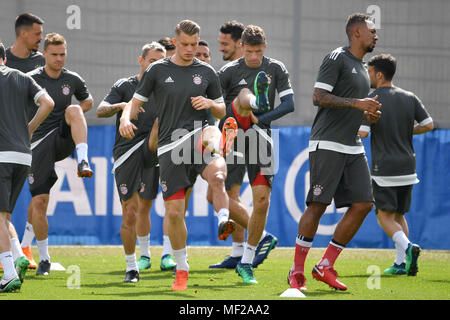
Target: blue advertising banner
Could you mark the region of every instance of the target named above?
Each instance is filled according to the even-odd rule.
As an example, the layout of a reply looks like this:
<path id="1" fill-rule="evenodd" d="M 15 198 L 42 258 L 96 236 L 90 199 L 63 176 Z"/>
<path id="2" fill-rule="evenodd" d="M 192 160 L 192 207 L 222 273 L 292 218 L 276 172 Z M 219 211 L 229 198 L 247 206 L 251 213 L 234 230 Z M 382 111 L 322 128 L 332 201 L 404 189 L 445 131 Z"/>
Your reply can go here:
<path id="1" fill-rule="evenodd" d="M 89 159 L 95 175 L 90 179 L 79 179 L 76 174 L 76 160 L 70 157 L 55 164 L 59 179 L 52 189 L 47 213 L 49 225 L 49 244 L 54 245 L 67 245 L 80 244 L 87 245 L 120 244 L 121 208 L 112 172 L 112 150 L 115 132 L 115 126 L 95 126 L 88 129 Z M 426 249 L 450 249 L 450 237 L 448 233 L 450 222 L 450 130 L 435 130 L 426 134 L 414 136 L 414 147 L 416 152 L 417 172 L 421 183 L 414 185 L 411 209 L 407 216 L 411 240 Z M 299 219 L 305 210 L 305 197 L 309 186 L 308 143 L 310 127 L 277 127 L 273 137 L 277 146 L 278 156 L 277 173 L 274 180 L 269 213 L 266 229 L 278 237 L 280 246 L 294 246 Z M 231 245 L 231 237 L 226 241 L 217 240 L 217 220 L 212 207 L 206 200 L 207 183 L 199 177 L 194 187 L 186 216 L 188 232 L 188 245 Z M 393 248 L 393 244 L 378 225 L 373 209 L 348 247 L 365 248 Z M 332 202 L 323 216 L 313 246 L 325 248 L 330 240 L 336 225 L 346 209 L 342 208 L 337 210 Z M 162 245 L 162 222 L 164 214 L 164 203 L 160 192 L 151 209 L 151 245 Z M 27 217 L 28 204 L 32 199 L 26 182 L 12 216 L 12 220 L 21 238 Z M 251 188 L 246 177 L 241 189 L 241 199 L 251 213 L 252 205 Z M 364 139 L 367 157 L 370 164 L 370 140 Z"/>

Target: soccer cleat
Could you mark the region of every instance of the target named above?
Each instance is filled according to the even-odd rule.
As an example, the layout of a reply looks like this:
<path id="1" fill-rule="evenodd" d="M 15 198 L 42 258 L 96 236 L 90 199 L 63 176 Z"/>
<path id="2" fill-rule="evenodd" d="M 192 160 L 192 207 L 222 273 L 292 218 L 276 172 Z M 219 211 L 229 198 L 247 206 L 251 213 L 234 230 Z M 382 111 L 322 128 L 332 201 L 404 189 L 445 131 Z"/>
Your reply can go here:
<path id="1" fill-rule="evenodd" d="M 28 268 L 31 269 L 35 269 L 37 268 L 37 264 L 33 257 L 31 250 L 32 249 L 28 246 L 29 247 L 23 247 L 22 250 L 24 254 L 27 258 L 29 260 L 29 264 Z"/>
<path id="2" fill-rule="evenodd" d="M 301 291 L 305 291 L 307 290 L 306 283 L 306 279 L 303 272 L 290 270 L 288 274 L 287 281 L 291 288 L 297 289 Z"/>
<path id="3" fill-rule="evenodd" d="M 24 256 L 22 256 L 15 260 L 14 262 L 15 268 L 21 282 L 22 283 L 23 283 L 25 275 L 29 265 L 29 260 Z"/>
<path id="4" fill-rule="evenodd" d="M 176 264 L 175 260 L 173 256 L 169 254 L 166 254 L 161 257 L 160 270 L 163 271 L 168 271 L 172 270 L 176 268 Z"/>
<path id="5" fill-rule="evenodd" d="M 84 178 L 88 178 L 92 177 L 93 173 L 93 171 L 91 170 L 88 162 L 84 160 L 83 160 L 78 164 L 77 171 L 78 177 Z"/>
<path id="6" fill-rule="evenodd" d="M 255 256 L 252 263 L 253 268 L 256 268 L 266 259 L 270 252 L 272 250 L 277 246 L 278 240 L 275 236 L 269 233 L 267 233 L 267 234 L 259 243 L 257 248 L 255 252 Z"/>
<path id="7" fill-rule="evenodd" d="M 401 275 L 407 274 L 406 273 L 405 263 L 398 264 L 394 263 L 392 266 L 384 270 L 384 274 Z"/>
<path id="8" fill-rule="evenodd" d="M 233 221 L 229 220 L 228 221 L 224 221 L 220 223 L 219 222 L 218 233 L 218 239 L 221 240 L 227 240 L 228 236 L 235 230 L 235 224 Z"/>
<path id="9" fill-rule="evenodd" d="M 36 274 L 36 275 L 40 275 L 49 276 L 50 272 L 51 263 L 47 260 L 42 260 L 44 261 L 40 261 L 40 262 L 37 269 Z"/>
<path id="10" fill-rule="evenodd" d="M 270 107 L 269 102 L 268 93 L 270 81 L 268 76 L 267 75 L 264 71 L 260 71 L 257 75 L 254 82 L 254 93 L 256 97 L 256 104 L 260 113 L 269 111 Z"/>
<path id="11" fill-rule="evenodd" d="M 339 281 L 337 272 L 331 267 L 324 268 L 324 267 L 319 266 L 315 265 L 313 269 L 312 274 L 314 279 L 321 281 L 327 284 L 331 287 L 337 290 L 341 290 L 343 291 L 347 290 L 347 289 L 346 285 Z"/>
<path id="12" fill-rule="evenodd" d="M 418 271 L 418 266 L 417 261 L 421 251 L 420 247 L 416 244 L 409 243 L 407 248 L 406 251 L 406 263 L 405 270 L 407 275 L 410 276 L 416 276 Z"/>
<path id="13" fill-rule="evenodd" d="M 139 280 L 139 272 L 136 270 L 129 270 L 131 271 L 127 271 L 126 274 L 125 278 L 124 283 L 137 283 Z"/>
<path id="14" fill-rule="evenodd" d="M 176 272 L 175 279 L 172 285 L 172 290 L 175 291 L 182 291 L 187 289 L 187 282 L 189 275 L 188 271 L 182 270 L 177 270 Z"/>
<path id="15" fill-rule="evenodd" d="M 0 284 L 0 293 L 3 292 L 11 292 L 20 289 L 22 283 L 19 277 L 14 277 L 9 280 L 1 279 Z"/>
<path id="16" fill-rule="evenodd" d="M 244 263 L 239 262 L 236 267 L 236 273 L 238 273 L 238 275 L 242 277 L 244 283 L 247 284 L 256 284 L 258 283 L 254 276 L 253 268 L 251 264 L 249 263 Z"/>
<path id="17" fill-rule="evenodd" d="M 141 256 L 137 262 L 137 265 L 139 270 L 143 270 L 150 269 L 151 267 L 151 259 L 149 257 L 145 256 Z"/>
<path id="18" fill-rule="evenodd" d="M 219 263 L 210 265 L 209 268 L 218 268 L 231 269 L 235 269 L 237 265 L 240 261 L 242 257 L 243 256 L 233 257 L 231 255 L 227 257 L 226 256 L 225 260 Z"/>
<path id="19" fill-rule="evenodd" d="M 222 130 L 221 146 L 221 150 L 223 150 L 222 155 L 224 157 L 225 157 L 232 151 L 232 147 L 235 139 L 238 133 L 238 127 L 236 119 L 232 117 L 228 117 L 225 121 Z"/>

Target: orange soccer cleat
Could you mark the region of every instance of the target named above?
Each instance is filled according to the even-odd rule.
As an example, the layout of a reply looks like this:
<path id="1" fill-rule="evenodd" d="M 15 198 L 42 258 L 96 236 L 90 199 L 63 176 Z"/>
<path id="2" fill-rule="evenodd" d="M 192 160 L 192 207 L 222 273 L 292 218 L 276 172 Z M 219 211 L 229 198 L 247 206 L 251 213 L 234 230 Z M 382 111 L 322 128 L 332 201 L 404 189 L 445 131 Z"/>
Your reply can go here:
<path id="1" fill-rule="evenodd" d="M 176 270 L 176 274 L 175 279 L 172 285 L 172 290 L 175 291 L 182 291 L 187 289 L 187 282 L 189 275 L 188 271 L 182 270 Z"/>
<path id="2" fill-rule="evenodd" d="M 29 269 L 35 269 L 37 268 L 37 264 L 34 259 L 31 250 L 32 249 L 28 246 L 29 247 L 23 247 L 22 250 L 24 254 L 27 258 L 29 261 Z"/>

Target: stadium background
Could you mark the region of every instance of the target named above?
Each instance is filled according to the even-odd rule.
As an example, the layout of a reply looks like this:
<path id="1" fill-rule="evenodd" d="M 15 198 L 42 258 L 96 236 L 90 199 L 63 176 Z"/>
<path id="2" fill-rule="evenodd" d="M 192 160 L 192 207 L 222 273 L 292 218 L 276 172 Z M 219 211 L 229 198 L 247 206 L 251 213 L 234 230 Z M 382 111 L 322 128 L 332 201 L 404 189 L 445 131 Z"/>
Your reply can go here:
<path id="1" fill-rule="evenodd" d="M 276 1 L 260 0 L 202 0 L 196 1 L 156 0 L 94 0 L 61 1 L 51 0 L 0 0 L 0 38 L 7 47 L 14 42 L 14 19 L 19 13 L 32 12 L 45 20 L 44 33 L 55 32 L 63 34 L 68 42 L 68 57 L 66 67 L 77 72 L 85 79 L 97 105 L 117 79 L 138 72 L 137 57 L 143 44 L 173 34 L 173 28 L 178 21 L 187 18 L 198 22 L 202 28 L 200 37 L 209 43 L 213 67 L 220 68 L 224 63 L 218 49 L 217 36 L 220 25 L 228 20 L 235 19 L 245 24 L 256 24 L 264 28 L 268 43 L 267 55 L 283 61 L 289 70 L 295 94 L 296 108 L 295 112 L 273 123 L 279 129 L 280 147 L 280 174 L 275 182 L 267 229 L 280 237 L 280 245 L 289 246 L 294 244 L 298 215 L 304 208 L 304 179 L 294 179 L 294 194 L 287 198 L 288 170 L 301 158 L 315 113 L 311 103 L 312 86 L 324 54 L 347 43 L 344 27 L 346 17 L 353 12 L 367 12 L 375 18 L 380 39 L 374 52 L 366 56 L 387 51 L 398 58 L 398 69 L 394 84 L 417 93 L 433 117 L 437 130 L 414 139 L 418 163 L 417 169 L 421 183 L 414 188 L 413 203 L 410 216 L 412 239 L 420 243 L 426 248 L 450 249 L 450 238 L 446 232 L 450 221 L 450 129 L 450 110 L 447 97 L 450 87 L 450 2 L 446 0 L 413 1 L 291 0 Z M 49 219 L 51 244 L 119 244 L 120 212 L 112 194 L 116 193 L 110 171 L 115 119 L 96 119 L 95 107 L 86 114 L 89 126 L 89 154 L 98 178 L 73 184 L 69 174 L 62 174 L 59 183 L 58 202 L 54 203 Z M 194 193 L 187 218 L 190 244 L 231 245 L 230 240 L 218 244 L 212 207 L 205 206 L 203 198 L 204 185 L 200 182 Z M 350 247 L 392 247 L 391 243 L 377 225 L 372 211 Z M 20 236 L 23 230 L 29 198 L 26 184 L 12 216 Z M 160 216 L 162 203 L 157 201 L 159 208 L 152 208 L 152 244 L 161 244 Z M 332 226 L 341 214 L 330 207 L 330 214 L 324 216 L 324 223 Z M 330 229 L 325 227 L 314 246 L 324 246 L 329 240 Z M 70 159 L 58 164 L 59 172 L 69 172 L 73 165 Z M 251 208 L 248 192 L 244 185 L 243 198 Z M 370 147 L 366 140 L 366 151 Z"/>

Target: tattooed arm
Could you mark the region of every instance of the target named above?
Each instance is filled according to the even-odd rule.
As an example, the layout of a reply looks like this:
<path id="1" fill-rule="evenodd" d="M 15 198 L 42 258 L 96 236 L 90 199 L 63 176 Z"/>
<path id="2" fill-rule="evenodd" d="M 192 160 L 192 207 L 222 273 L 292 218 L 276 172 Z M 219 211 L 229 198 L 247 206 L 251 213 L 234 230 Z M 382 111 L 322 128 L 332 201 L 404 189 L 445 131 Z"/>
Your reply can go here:
<path id="1" fill-rule="evenodd" d="M 336 109 L 337 108 L 348 108 L 346 107 L 354 108 L 374 114 L 380 109 L 381 105 L 380 103 L 376 101 L 377 97 L 360 99 L 340 97 L 332 94 L 328 90 L 318 88 L 314 88 L 313 97 L 313 104 L 320 107 Z"/>
<path id="2" fill-rule="evenodd" d="M 121 111 L 122 111 L 126 104 L 125 102 L 121 102 L 113 105 L 106 103 L 103 100 L 97 108 L 96 114 L 98 118 L 105 118 L 110 117 Z"/>

